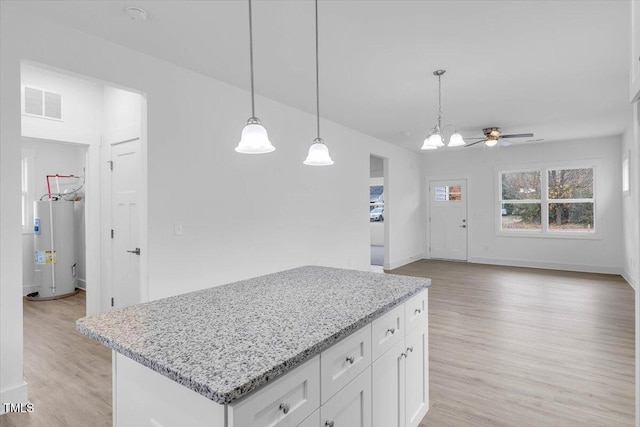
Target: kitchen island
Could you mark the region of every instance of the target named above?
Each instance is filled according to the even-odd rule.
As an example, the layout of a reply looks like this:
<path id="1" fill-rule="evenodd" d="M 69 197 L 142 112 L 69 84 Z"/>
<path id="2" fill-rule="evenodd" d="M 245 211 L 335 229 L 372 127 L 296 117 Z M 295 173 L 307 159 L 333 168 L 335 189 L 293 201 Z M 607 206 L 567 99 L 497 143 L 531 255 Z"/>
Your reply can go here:
<path id="1" fill-rule="evenodd" d="M 82 333 L 113 349 L 113 407 L 114 426 L 194 426 L 227 427 L 272 426 L 417 426 L 428 409 L 428 366 L 427 279 L 312 266 L 308 266 L 137 305 L 80 319 L 76 328 Z"/>

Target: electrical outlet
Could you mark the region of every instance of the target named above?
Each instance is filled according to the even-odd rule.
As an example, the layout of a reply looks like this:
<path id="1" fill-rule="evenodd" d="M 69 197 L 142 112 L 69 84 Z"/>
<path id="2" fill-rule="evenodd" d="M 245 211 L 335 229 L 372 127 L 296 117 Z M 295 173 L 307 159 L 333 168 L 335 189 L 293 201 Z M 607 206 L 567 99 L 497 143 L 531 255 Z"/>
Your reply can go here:
<path id="1" fill-rule="evenodd" d="M 183 224 L 180 222 L 176 222 L 174 225 L 174 235 L 179 236 L 183 235 Z"/>

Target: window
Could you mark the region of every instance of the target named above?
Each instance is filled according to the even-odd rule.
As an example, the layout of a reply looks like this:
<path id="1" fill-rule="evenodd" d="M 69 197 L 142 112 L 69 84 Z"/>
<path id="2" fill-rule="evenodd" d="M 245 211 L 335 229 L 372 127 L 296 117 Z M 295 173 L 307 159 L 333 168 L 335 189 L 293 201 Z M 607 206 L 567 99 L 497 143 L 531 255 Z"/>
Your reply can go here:
<path id="1" fill-rule="evenodd" d="M 434 194 L 434 201 L 438 202 L 453 201 L 458 201 L 462 200 L 462 187 L 459 185 L 452 186 L 436 186 Z"/>
<path id="2" fill-rule="evenodd" d="M 28 233 L 33 231 L 33 204 L 34 184 L 33 180 L 35 156 L 35 151 L 28 149 L 23 149 L 21 160 L 21 193 L 22 219 L 21 221 L 23 233 Z"/>
<path id="3" fill-rule="evenodd" d="M 533 170 L 499 172 L 499 210 L 500 226 L 499 231 L 508 234 L 527 233 L 551 236 L 586 234 L 595 234 L 594 168 L 544 168 Z"/>
<path id="4" fill-rule="evenodd" d="M 627 153 L 622 163 L 622 189 L 623 195 L 629 196 L 630 192 L 630 186 L 629 163 L 630 153 Z"/>

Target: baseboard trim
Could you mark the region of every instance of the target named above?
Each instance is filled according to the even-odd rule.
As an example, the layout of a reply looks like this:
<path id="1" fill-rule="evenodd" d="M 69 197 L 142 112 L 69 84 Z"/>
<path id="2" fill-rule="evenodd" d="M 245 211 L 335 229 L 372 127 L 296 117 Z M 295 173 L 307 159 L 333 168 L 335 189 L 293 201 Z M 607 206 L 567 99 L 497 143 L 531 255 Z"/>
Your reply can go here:
<path id="1" fill-rule="evenodd" d="M 622 273 L 620 268 L 604 266 L 575 264 L 557 263 L 508 259 L 503 259 L 476 257 L 470 257 L 469 262 L 473 263 L 484 264 L 510 266 L 556 270 L 595 273 L 621 275 Z"/>
<path id="2" fill-rule="evenodd" d="M 418 254 L 413 256 L 412 256 L 399 260 L 392 261 L 388 263 L 385 262 L 383 266 L 384 270 L 392 270 L 403 266 L 419 260 L 423 258 L 423 254 Z"/>
<path id="3" fill-rule="evenodd" d="M 23 285 L 23 296 L 25 296 L 33 292 L 35 292 L 38 290 L 38 286 L 34 285 Z"/>
<path id="4" fill-rule="evenodd" d="M 634 290 L 638 289 L 637 288 L 637 286 L 635 282 L 631 276 L 630 277 L 629 273 L 623 270 L 621 273 L 621 275 Z"/>
<path id="5" fill-rule="evenodd" d="M 27 383 L 23 381 L 22 384 L 9 389 L 2 390 L 0 393 L 0 403 L 28 403 L 28 387 Z M 5 413 L 4 405 L 0 405 L 0 415 Z"/>
<path id="6" fill-rule="evenodd" d="M 76 287 L 85 291 L 86 291 L 86 280 L 82 279 L 75 279 L 77 280 L 76 285 Z"/>

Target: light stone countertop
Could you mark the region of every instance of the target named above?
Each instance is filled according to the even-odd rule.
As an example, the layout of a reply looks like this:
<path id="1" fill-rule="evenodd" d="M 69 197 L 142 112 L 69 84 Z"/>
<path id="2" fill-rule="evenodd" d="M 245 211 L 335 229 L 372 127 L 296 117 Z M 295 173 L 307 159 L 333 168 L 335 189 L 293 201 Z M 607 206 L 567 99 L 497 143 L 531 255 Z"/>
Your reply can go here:
<path id="1" fill-rule="evenodd" d="M 220 404 L 228 404 L 278 377 L 312 357 L 430 285 L 430 279 L 312 266 L 307 266 L 225 285 L 179 295 L 79 319 L 76 326 L 81 333 Z"/>

